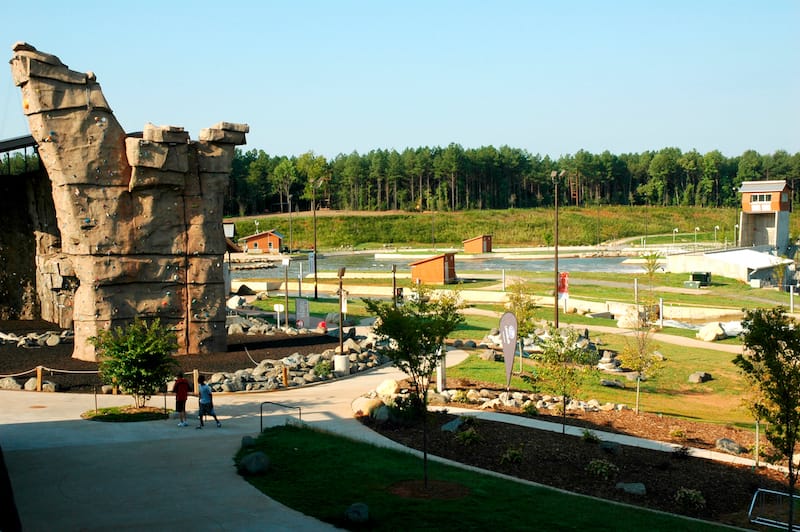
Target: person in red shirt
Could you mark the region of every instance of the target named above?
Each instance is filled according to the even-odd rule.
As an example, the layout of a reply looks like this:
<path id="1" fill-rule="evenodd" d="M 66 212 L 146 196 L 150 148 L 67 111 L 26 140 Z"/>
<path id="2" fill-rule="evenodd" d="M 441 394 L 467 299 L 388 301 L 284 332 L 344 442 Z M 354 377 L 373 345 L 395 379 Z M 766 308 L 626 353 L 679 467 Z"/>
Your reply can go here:
<path id="1" fill-rule="evenodd" d="M 189 382 L 184 378 L 184 374 L 181 370 L 176 373 L 176 379 L 172 389 L 176 396 L 176 406 L 175 408 L 179 415 L 179 420 L 178 427 L 188 427 L 186 411 L 186 404 L 189 392 Z"/>

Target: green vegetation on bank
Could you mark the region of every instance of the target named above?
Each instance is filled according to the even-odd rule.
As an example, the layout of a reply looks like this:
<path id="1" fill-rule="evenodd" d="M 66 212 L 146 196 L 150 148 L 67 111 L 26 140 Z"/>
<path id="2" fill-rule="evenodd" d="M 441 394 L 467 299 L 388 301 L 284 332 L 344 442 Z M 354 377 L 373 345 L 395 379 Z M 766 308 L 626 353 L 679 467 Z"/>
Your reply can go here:
<path id="1" fill-rule="evenodd" d="M 317 217 L 317 245 L 321 252 L 344 248 L 353 249 L 380 248 L 384 246 L 417 247 L 430 246 L 462 248 L 462 240 L 483 234 L 492 234 L 494 248 L 547 246 L 553 244 L 554 215 L 552 206 L 526 209 L 450 211 L 430 213 L 338 213 L 331 211 Z M 565 206 L 559 210 L 559 245 L 589 245 L 645 235 L 648 243 L 672 244 L 673 228 L 680 230 L 675 236 L 675 244 L 694 244 L 696 235 L 698 243 L 714 243 L 714 227 L 720 227 L 715 236 L 720 244 L 733 241 L 734 225 L 738 223 L 738 210 L 734 208 L 720 208 L 708 209 L 685 207 L 604 206 L 600 208 Z M 262 215 L 235 219 L 237 237 L 254 234 L 256 230 L 255 221 L 259 221 L 259 230 L 275 229 L 288 239 L 291 228 L 293 248 L 309 250 L 313 248 L 313 213 L 306 210 L 287 215 Z M 793 212 L 790 219 L 791 234 L 800 234 L 800 218 Z M 695 236 L 694 227 L 700 228 Z"/>
<path id="2" fill-rule="evenodd" d="M 465 487 L 469 491 L 464 497 L 451 499 L 402 497 L 392 493 L 392 487 L 400 482 L 423 478 L 422 460 L 408 453 L 378 447 L 306 428 L 284 426 L 267 429 L 258 439 L 256 448 L 240 452 L 237 458 L 252 450 L 263 450 L 273 465 L 267 475 L 247 478 L 250 483 L 275 500 L 300 512 L 340 527 L 348 527 L 343 514 L 352 503 L 361 502 L 368 504 L 370 520 L 361 529 L 379 531 L 408 530 L 438 530 L 442 531 L 487 530 L 496 528 L 499 521 L 505 530 L 527 530 L 533 525 L 539 530 L 594 529 L 599 523 L 612 524 L 618 530 L 676 531 L 723 530 L 714 524 L 690 520 L 677 516 L 630 507 L 621 512 L 618 504 L 507 480 L 433 462 L 428 465 L 430 482 L 447 482 Z M 331 479 L 336 479 L 335 489 L 331 489 Z"/>

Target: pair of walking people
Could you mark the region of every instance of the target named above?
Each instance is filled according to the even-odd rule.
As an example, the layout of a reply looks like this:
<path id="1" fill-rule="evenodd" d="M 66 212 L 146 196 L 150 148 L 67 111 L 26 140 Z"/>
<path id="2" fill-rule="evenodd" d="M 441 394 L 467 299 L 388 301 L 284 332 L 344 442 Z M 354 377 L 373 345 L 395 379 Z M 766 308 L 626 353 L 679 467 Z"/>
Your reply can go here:
<path id="1" fill-rule="evenodd" d="M 196 428 L 201 430 L 204 426 L 204 418 L 207 416 L 212 416 L 218 428 L 222 426 L 216 415 L 213 404 L 213 396 L 211 388 L 205 381 L 205 376 L 201 375 L 198 377 L 199 415 L 199 424 Z M 179 415 L 178 427 L 184 427 L 188 426 L 186 410 L 186 401 L 187 403 L 190 388 L 188 380 L 184 377 L 184 373 L 180 370 L 176 375 L 176 379 L 172 390 L 176 397 L 176 410 Z"/>

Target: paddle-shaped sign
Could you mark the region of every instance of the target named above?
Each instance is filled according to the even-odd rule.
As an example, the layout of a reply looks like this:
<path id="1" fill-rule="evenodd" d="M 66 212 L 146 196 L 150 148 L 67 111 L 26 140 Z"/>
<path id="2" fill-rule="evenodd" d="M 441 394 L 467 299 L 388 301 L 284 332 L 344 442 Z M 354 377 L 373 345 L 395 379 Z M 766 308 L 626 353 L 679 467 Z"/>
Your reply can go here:
<path id="1" fill-rule="evenodd" d="M 515 315 L 510 312 L 506 312 L 501 316 L 500 323 L 500 332 L 502 348 L 503 348 L 507 384 L 506 385 L 507 389 L 509 388 L 515 355 L 517 339 L 517 327 L 518 323 Z"/>

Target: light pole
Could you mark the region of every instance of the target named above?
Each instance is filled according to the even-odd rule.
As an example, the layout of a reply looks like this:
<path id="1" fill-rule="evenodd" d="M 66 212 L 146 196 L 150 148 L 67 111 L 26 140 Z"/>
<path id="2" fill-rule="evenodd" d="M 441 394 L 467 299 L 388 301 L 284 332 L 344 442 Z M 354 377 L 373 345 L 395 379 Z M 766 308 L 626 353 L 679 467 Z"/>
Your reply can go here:
<path id="1" fill-rule="evenodd" d="M 317 238 L 316 197 L 316 190 L 322 180 L 321 177 L 320 179 L 312 183 L 312 207 L 313 229 L 313 258 L 314 280 L 314 300 L 318 301 L 318 288 L 317 265 Z"/>
<path id="2" fill-rule="evenodd" d="M 554 185 L 554 204 L 555 208 L 554 225 L 554 325 L 557 330 L 559 326 L 558 290 L 559 286 L 558 250 L 559 234 L 559 207 L 558 203 L 559 189 L 558 185 L 561 178 L 567 173 L 564 169 L 559 172 L 553 170 L 550 175 Z"/>
<path id="3" fill-rule="evenodd" d="M 396 274 L 396 264 L 392 264 L 392 292 L 393 308 L 397 309 L 397 297 Z"/>
<path id="4" fill-rule="evenodd" d="M 342 280 L 346 270 L 345 266 L 338 269 L 339 289 L 339 355 L 343 355 L 343 313 L 342 309 L 343 305 L 343 282 Z"/>
<path id="5" fill-rule="evenodd" d="M 292 228 L 292 205 L 291 201 L 293 196 L 290 193 L 288 196 L 289 218 L 290 229 L 289 234 L 289 254 L 291 254 L 293 249 Z"/>
<path id="6" fill-rule="evenodd" d="M 290 258 L 285 258 L 281 261 L 284 267 L 285 275 L 285 280 L 284 284 L 285 288 L 285 326 L 288 327 L 288 323 L 289 305 L 288 303 L 289 299 L 288 292 L 289 294 L 288 275 L 288 270 L 290 262 Z"/>
<path id="7" fill-rule="evenodd" d="M 674 248 L 676 235 L 678 232 L 678 228 L 675 228 L 673 229 L 672 242 Z"/>
<path id="8" fill-rule="evenodd" d="M 734 240 L 734 246 L 739 247 L 738 241 L 737 238 L 737 232 L 739 228 L 739 226 L 740 225 L 736 224 L 734 226 L 734 236 L 733 234 Z"/>
<path id="9" fill-rule="evenodd" d="M 695 251 L 697 248 L 697 233 L 698 233 L 700 229 L 699 227 L 695 227 L 694 230 L 694 243 Z"/>
<path id="10" fill-rule="evenodd" d="M 715 225 L 714 230 L 714 237 L 715 245 L 717 242 L 717 231 L 720 229 L 718 225 Z"/>

